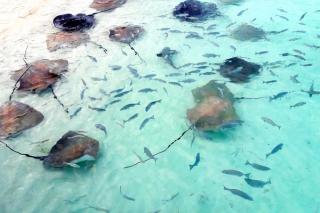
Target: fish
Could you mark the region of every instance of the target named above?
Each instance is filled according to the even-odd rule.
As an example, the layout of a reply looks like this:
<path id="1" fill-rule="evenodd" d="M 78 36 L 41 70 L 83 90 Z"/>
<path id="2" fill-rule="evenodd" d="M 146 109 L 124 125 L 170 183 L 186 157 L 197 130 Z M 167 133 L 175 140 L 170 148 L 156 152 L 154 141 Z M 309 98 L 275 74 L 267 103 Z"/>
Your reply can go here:
<path id="1" fill-rule="evenodd" d="M 120 193 L 123 197 L 124 198 L 130 201 L 135 201 L 135 199 L 131 197 L 128 196 L 122 192 L 121 185 L 120 188 Z"/>
<path id="2" fill-rule="evenodd" d="M 297 49 L 292 50 L 297 53 L 303 55 L 307 55 L 305 53 Z"/>
<path id="3" fill-rule="evenodd" d="M 189 166 L 190 172 L 196 165 L 197 167 L 200 162 L 200 153 L 197 153 L 196 155 L 195 162 L 194 163 L 189 165 Z"/>
<path id="4" fill-rule="evenodd" d="M 189 75 L 201 72 L 201 70 L 199 69 L 195 70 L 193 70 L 186 73 L 185 74 L 185 75 Z"/>
<path id="5" fill-rule="evenodd" d="M 114 98 L 122 97 L 123 96 L 133 91 L 133 89 L 130 90 L 122 92 L 119 93 L 114 96 Z"/>
<path id="6" fill-rule="evenodd" d="M 208 58 L 212 58 L 219 57 L 221 56 L 213 53 L 205 53 L 207 54 L 203 54 L 202 56 Z"/>
<path id="7" fill-rule="evenodd" d="M 176 82 L 168 82 L 169 84 L 181 87 L 183 87 L 180 83 Z"/>
<path id="8" fill-rule="evenodd" d="M 246 193 L 242 191 L 241 190 L 228 188 L 224 186 L 224 190 L 230 191 L 231 193 L 238 196 L 250 201 L 253 201 L 253 198 Z"/>
<path id="9" fill-rule="evenodd" d="M 146 147 L 144 147 L 144 152 L 149 158 L 150 159 L 154 160 L 156 162 L 158 158 L 155 158 L 155 157 L 150 150 Z"/>
<path id="10" fill-rule="evenodd" d="M 194 79 L 183 79 L 185 80 L 181 80 L 178 82 L 185 83 L 192 83 L 197 81 Z"/>
<path id="11" fill-rule="evenodd" d="M 316 45 L 311 44 L 313 45 L 307 44 L 303 44 L 306 46 L 310 48 L 319 49 L 320 47 L 320 46 Z"/>
<path id="12" fill-rule="evenodd" d="M 169 202 L 175 199 L 179 194 L 179 192 L 177 192 L 177 193 L 173 195 L 168 199 L 162 200 L 164 202 Z"/>
<path id="13" fill-rule="evenodd" d="M 201 76 L 202 75 L 213 75 L 217 73 L 214 72 L 206 72 L 198 74 Z"/>
<path id="14" fill-rule="evenodd" d="M 138 113 L 135 114 L 131 116 L 126 120 L 123 120 L 123 124 L 127 123 L 134 119 L 138 117 Z"/>
<path id="15" fill-rule="evenodd" d="M 298 75 L 296 74 L 297 75 L 290 76 L 290 80 L 294 82 L 295 83 L 299 83 L 301 82 L 297 80 Z"/>
<path id="16" fill-rule="evenodd" d="M 261 55 L 269 53 L 269 51 L 262 51 L 258 52 L 255 52 L 255 55 Z"/>
<path id="17" fill-rule="evenodd" d="M 210 30 L 215 29 L 217 25 L 215 24 L 211 24 L 213 25 L 209 25 L 206 30 Z"/>
<path id="18" fill-rule="evenodd" d="M 300 38 L 293 38 L 291 39 L 287 40 L 289 41 L 296 41 L 302 39 Z"/>
<path id="19" fill-rule="evenodd" d="M 294 108 L 302 106 L 306 104 L 306 102 L 299 102 L 295 104 L 290 106 L 290 108 Z"/>
<path id="20" fill-rule="evenodd" d="M 88 98 L 93 101 L 99 101 L 103 99 L 101 98 L 100 98 L 89 96 Z"/>
<path id="21" fill-rule="evenodd" d="M 181 73 L 171 73 L 164 76 L 169 77 L 173 77 L 180 76 L 183 74 Z"/>
<path id="22" fill-rule="evenodd" d="M 83 198 L 87 196 L 88 195 L 83 195 L 79 196 L 75 198 L 72 200 L 63 200 L 66 202 L 70 204 L 74 204 L 81 200 Z"/>
<path id="23" fill-rule="evenodd" d="M 87 55 L 93 62 L 97 63 L 97 59 L 95 57 L 88 55 Z"/>
<path id="24" fill-rule="evenodd" d="M 107 135 L 107 131 L 105 126 L 102 124 L 95 124 L 95 127 L 100 130 L 104 132 L 105 135 Z"/>
<path id="25" fill-rule="evenodd" d="M 111 212 L 110 211 L 110 210 L 103 208 L 90 205 L 89 204 L 87 208 L 91 209 L 95 209 L 93 210 L 107 213 Z"/>
<path id="26" fill-rule="evenodd" d="M 270 184 L 271 184 L 271 180 L 270 179 L 267 181 L 256 180 L 254 179 L 246 178 L 244 179 L 247 184 L 253 187 L 258 188 L 263 188 L 265 185 Z"/>
<path id="27" fill-rule="evenodd" d="M 290 20 L 286 17 L 281 15 L 275 15 L 287 21 L 288 21 Z"/>
<path id="28" fill-rule="evenodd" d="M 87 87 L 83 89 L 80 94 L 80 99 L 83 100 L 85 93 L 85 92 L 87 89 Z"/>
<path id="29" fill-rule="evenodd" d="M 107 78 L 105 74 L 103 78 L 93 77 L 90 78 L 94 81 L 107 81 Z"/>
<path id="30" fill-rule="evenodd" d="M 164 92 L 168 95 L 168 92 L 166 88 L 164 86 L 163 88 Z"/>
<path id="31" fill-rule="evenodd" d="M 148 104 L 145 109 L 146 113 L 147 112 L 151 109 L 152 106 L 158 103 L 161 103 L 161 99 L 158 100 L 154 101 L 153 101 Z"/>
<path id="32" fill-rule="evenodd" d="M 140 90 L 137 92 L 144 93 L 157 92 L 157 91 L 158 90 L 149 88 L 145 88 Z"/>
<path id="33" fill-rule="evenodd" d="M 120 99 L 115 99 L 117 100 L 114 100 L 104 106 L 106 107 L 110 105 L 112 105 L 121 101 Z"/>
<path id="34" fill-rule="evenodd" d="M 210 43 L 217 47 L 220 47 L 220 45 L 215 42 L 211 41 L 209 41 Z"/>
<path id="35" fill-rule="evenodd" d="M 254 168 L 258 170 L 265 171 L 272 170 L 270 168 L 259 164 L 253 163 L 248 162 L 250 161 L 246 161 L 245 165 L 249 165 Z"/>
<path id="36" fill-rule="evenodd" d="M 121 111 L 126 110 L 135 106 L 140 105 L 140 102 L 136 102 L 138 103 L 134 103 L 128 104 L 124 106 L 119 110 Z"/>
<path id="37" fill-rule="evenodd" d="M 109 65 L 110 68 L 114 71 L 120 70 L 122 67 L 123 66 L 117 65 Z"/>
<path id="38" fill-rule="evenodd" d="M 153 78 L 152 80 L 158 81 L 162 83 L 166 83 L 168 82 L 164 80 L 159 78 Z"/>
<path id="39" fill-rule="evenodd" d="M 134 68 L 130 65 L 127 66 L 127 67 L 133 76 L 133 77 L 138 78 L 140 78 L 140 76 L 137 69 Z"/>
<path id="40" fill-rule="evenodd" d="M 301 66 L 307 67 L 312 66 L 314 65 L 310 63 L 306 64 L 302 64 Z"/>
<path id="41" fill-rule="evenodd" d="M 250 176 L 250 173 L 245 174 L 245 173 L 242 172 L 237 170 L 232 170 L 232 169 L 230 170 L 223 170 L 222 173 L 224 174 L 236 176 L 241 177 L 243 176 L 248 177 Z"/>
<path id="42" fill-rule="evenodd" d="M 106 109 L 97 107 L 91 107 L 89 104 L 88 108 L 95 111 L 100 112 L 106 111 Z"/>
<path id="43" fill-rule="evenodd" d="M 248 7 L 247 9 L 241 10 L 237 15 L 237 16 L 241 16 L 242 14 L 248 10 Z"/>
<path id="44" fill-rule="evenodd" d="M 280 129 L 281 129 L 281 126 L 277 124 L 269 118 L 265 117 L 261 117 L 261 118 L 264 122 L 276 127 Z"/>
<path id="45" fill-rule="evenodd" d="M 82 83 L 85 88 L 89 88 L 87 86 L 87 84 L 84 79 L 81 79 Z"/>
<path id="46" fill-rule="evenodd" d="M 277 80 L 272 80 L 268 81 L 263 81 L 264 84 L 268 84 L 277 82 Z"/>
<path id="47" fill-rule="evenodd" d="M 229 24 L 225 27 L 228 28 L 236 24 L 236 22 L 233 22 Z"/>
<path id="48" fill-rule="evenodd" d="M 156 76 L 156 74 L 148 74 L 142 77 L 145 78 L 150 79 Z"/>
<path id="49" fill-rule="evenodd" d="M 257 20 L 257 18 L 255 18 L 250 21 L 253 22 Z"/>
<path id="50" fill-rule="evenodd" d="M 281 9 L 278 9 L 278 11 L 285 13 L 287 13 L 287 11 L 283 9 L 279 8 Z"/>
<path id="51" fill-rule="evenodd" d="M 121 89 L 116 89 L 111 91 L 110 94 L 122 92 L 125 88 L 119 88 Z"/>
<path id="52" fill-rule="evenodd" d="M 140 130 L 144 128 L 144 127 L 150 120 L 154 120 L 155 118 L 153 114 L 152 116 L 145 119 L 144 119 L 139 128 Z"/>
<path id="53" fill-rule="evenodd" d="M 99 89 L 99 92 L 104 95 L 106 96 L 110 96 L 110 94 L 108 94 L 105 90 L 101 89 Z"/>
<path id="54" fill-rule="evenodd" d="M 269 101 L 271 102 L 272 101 L 283 97 L 289 93 L 290 92 L 281 92 L 273 96 L 269 97 Z"/>
<path id="55" fill-rule="evenodd" d="M 305 61 L 307 60 L 303 57 L 299 55 L 291 55 L 294 56 L 294 57 L 299 59 Z"/>
<path id="56" fill-rule="evenodd" d="M 78 107 L 70 116 L 70 120 L 71 119 L 76 116 L 77 116 L 77 115 L 82 109 L 82 107 Z"/>
<path id="57" fill-rule="evenodd" d="M 310 98 L 314 95 L 320 95 L 320 91 L 315 91 L 314 88 L 314 83 L 313 81 L 308 91 L 304 90 L 301 90 L 301 92 L 304 92 L 308 94 Z"/>
<path id="58" fill-rule="evenodd" d="M 307 14 L 307 12 L 306 12 L 303 14 L 302 15 L 299 20 L 300 21 L 302 21 L 305 17 Z"/>
<path id="59" fill-rule="evenodd" d="M 276 153 L 282 149 L 283 145 L 281 142 L 280 144 L 279 144 L 273 148 L 271 152 L 267 154 L 266 155 L 266 159 L 271 155 Z"/>

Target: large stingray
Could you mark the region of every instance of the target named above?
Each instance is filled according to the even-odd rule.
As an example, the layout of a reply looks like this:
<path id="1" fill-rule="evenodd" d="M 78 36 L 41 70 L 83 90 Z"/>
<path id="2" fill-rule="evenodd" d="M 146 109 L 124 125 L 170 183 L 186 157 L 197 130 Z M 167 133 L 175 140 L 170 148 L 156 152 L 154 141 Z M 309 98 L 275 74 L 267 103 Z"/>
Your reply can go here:
<path id="1" fill-rule="evenodd" d="M 79 46 L 83 43 L 87 43 L 89 41 L 90 37 L 87 33 L 73 32 L 75 33 L 63 32 L 59 32 L 52 34 L 48 35 L 46 43 L 47 43 L 47 47 L 50 52 L 55 51 L 61 48 L 67 47 L 68 48 L 74 48 Z"/>
<path id="2" fill-rule="evenodd" d="M 263 29 L 255 27 L 251 25 L 244 23 L 246 24 L 242 24 L 236 28 L 231 32 L 231 37 L 237 40 L 242 41 L 256 41 L 262 39 L 266 39 L 266 33 Z"/>
<path id="3" fill-rule="evenodd" d="M 57 82 L 63 72 L 66 72 L 68 69 L 68 61 L 63 59 L 55 60 L 41 59 L 43 60 L 38 60 L 34 62 L 29 65 L 25 65 L 22 69 L 18 70 L 13 73 L 11 78 L 16 81 L 19 81 L 20 85 L 19 84 L 18 90 L 25 91 L 40 92 L 46 89 L 50 86 Z"/>
<path id="4" fill-rule="evenodd" d="M 98 154 L 99 148 L 99 142 L 94 139 L 87 136 L 74 131 L 70 131 L 64 135 L 58 141 L 51 149 L 48 155 L 44 156 L 34 156 L 27 154 L 21 153 L 13 149 L 5 143 L 0 141 L 7 146 L 10 150 L 22 155 L 43 161 L 44 166 L 60 168 L 66 166 L 79 167 L 78 163 L 86 161 L 92 161 L 96 160 Z"/>
<path id="5" fill-rule="evenodd" d="M 94 0 L 90 6 L 90 7 L 95 9 L 99 11 L 106 10 L 110 10 L 115 9 L 121 6 L 126 3 L 127 0 Z"/>
<path id="6" fill-rule="evenodd" d="M 139 56 L 138 52 L 134 49 L 131 45 L 132 42 L 137 39 L 144 33 L 144 29 L 140 26 L 136 25 L 129 25 L 125 26 L 119 26 L 109 30 L 109 36 L 110 40 L 119 42 L 127 44 L 135 53 L 135 54 Z"/>
<path id="7" fill-rule="evenodd" d="M 29 106 L 25 104 L 19 102 L 13 101 L 8 101 L 0 107 L 0 138 L 7 138 L 11 136 L 15 135 L 25 130 L 33 127 L 39 124 L 44 118 L 44 117 L 40 112 Z"/>
<path id="8" fill-rule="evenodd" d="M 261 67 L 260 65 L 253 63 L 237 57 L 232 57 L 234 58 L 227 59 L 220 67 L 218 71 L 220 72 L 222 76 L 229 78 L 232 82 L 241 83 L 249 81 L 251 75 L 258 74 Z"/>
<path id="9" fill-rule="evenodd" d="M 215 81 L 211 81 L 202 87 L 197 88 L 192 91 L 194 98 L 196 102 L 196 106 L 188 110 L 187 111 L 187 116 L 189 120 L 198 130 L 205 131 L 219 131 L 227 127 L 233 127 L 233 124 L 238 124 L 239 119 L 237 115 L 233 106 L 233 95 L 225 85 L 217 83 Z"/>
<path id="10" fill-rule="evenodd" d="M 196 21 L 202 21 L 207 19 L 211 17 L 219 16 L 220 14 L 216 5 L 217 4 L 211 3 L 202 2 L 195 0 L 187 0 L 183 2 L 182 2 L 175 7 L 173 13 L 174 16 L 183 21 L 195 22 Z"/>

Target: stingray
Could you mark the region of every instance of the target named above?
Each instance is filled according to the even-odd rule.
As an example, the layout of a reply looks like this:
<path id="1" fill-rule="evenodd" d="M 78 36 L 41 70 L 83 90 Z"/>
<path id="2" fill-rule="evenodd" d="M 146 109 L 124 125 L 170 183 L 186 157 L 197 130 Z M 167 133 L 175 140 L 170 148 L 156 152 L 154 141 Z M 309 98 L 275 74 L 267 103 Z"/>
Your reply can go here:
<path id="1" fill-rule="evenodd" d="M 201 2 L 196 0 L 187 0 L 183 2 L 182 2 L 175 7 L 173 13 L 174 16 L 179 19 L 183 21 L 193 22 L 198 21 L 202 21 L 207 19 L 211 17 L 215 17 L 220 15 L 220 13 L 217 8 L 216 4 L 212 3 Z"/>
<path id="2" fill-rule="evenodd" d="M 15 150 L 5 143 L 1 141 L 4 145 L 12 151 L 18 154 L 22 155 L 42 161 L 45 166 L 50 167 L 60 168 L 66 166 L 79 167 L 78 163 L 83 162 L 89 161 L 93 161 L 97 159 L 99 148 L 99 142 L 94 139 L 87 136 L 74 131 L 69 131 L 59 139 L 55 145 L 51 149 L 47 156 L 35 156 L 19 152 Z"/>
<path id="3" fill-rule="evenodd" d="M 266 39 L 266 33 L 263 29 L 255 27 L 251 25 L 247 24 L 243 24 L 235 28 L 231 33 L 231 37 L 234 39 L 241 41 L 256 41 L 262 39 Z"/>
<path id="4" fill-rule="evenodd" d="M 258 74 L 261 67 L 260 65 L 253 63 L 237 57 L 232 57 L 234 58 L 227 59 L 220 67 L 218 71 L 219 71 L 221 75 L 225 77 L 230 79 L 233 82 L 237 83 L 241 83 L 248 82 L 250 78 L 251 75 Z"/>
<path id="5" fill-rule="evenodd" d="M 75 48 L 79 46 L 83 43 L 87 43 L 89 41 L 90 37 L 87 33 L 76 32 L 72 33 L 68 32 L 59 32 L 52 34 L 48 35 L 46 43 L 47 43 L 47 47 L 50 52 L 52 52 L 65 47 L 71 48 Z"/>
<path id="6" fill-rule="evenodd" d="M 104 10 L 110 10 L 115 9 L 121 6 L 126 3 L 127 0 L 94 0 L 90 6 L 90 7 L 95 9 L 99 11 Z"/>
<path id="7" fill-rule="evenodd" d="M 0 106 L 0 138 L 8 138 L 8 137 L 16 135 L 27 129 L 31 128 L 37 125 L 43 121 L 44 117 L 40 112 L 29 106 L 25 104 L 19 102 L 13 101 L 9 101 Z"/>
<path id="8" fill-rule="evenodd" d="M 157 56 L 163 58 L 166 62 L 167 63 L 174 68 L 176 69 L 178 68 L 174 65 L 173 60 L 173 56 L 175 56 L 178 52 L 175 50 L 170 49 L 169 47 L 164 47 L 166 48 L 163 48 L 161 52 L 157 54 Z"/>
<path id="9" fill-rule="evenodd" d="M 233 106 L 234 100 L 233 95 L 227 87 L 223 84 L 216 83 L 215 81 L 210 81 L 209 83 L 201 87 L 197 88 L 192 91 L 193 96 L 197 105 L 192 108 L 187 110 L 187 116 L 189 120 L 194 127 L 201 131 L 219 131 L 227 126 L 231 126 L 230 124 L 234 123 L 239 120 L 235 110 Z"/>
<path id="10" fill-rule="evenodd" d="M 140 26 L 134 25 L 129 25 L 125 26 L 119 26 L 109 30 L 109 36 L 110 40 L 118 42 L 127 44 L 135 53 L 135 55 L 139 55 L 137 56 L 143 61 L 136 50 L 131 46 L 131 43 L 140 37 L 144 33 L 144 29 Z"/>

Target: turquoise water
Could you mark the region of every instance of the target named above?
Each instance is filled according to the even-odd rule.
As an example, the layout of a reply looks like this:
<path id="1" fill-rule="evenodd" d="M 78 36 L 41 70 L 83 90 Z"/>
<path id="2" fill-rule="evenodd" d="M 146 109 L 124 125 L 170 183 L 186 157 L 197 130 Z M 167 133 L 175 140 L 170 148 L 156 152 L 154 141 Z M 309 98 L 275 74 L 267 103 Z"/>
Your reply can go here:
<path id="1" fill-rule="evenodd" d="M 92 40 L 108 48 L 108 55 L 90 43 L 74 49 L 63 49 L 49 53 L 45 43 L 47 35 L 57 31 L 51 24 L 54 17 L 62 13 L 95 12 L 88 7 L 90 1 L 39 1 L 31 0 L 23 3 L 1 0 L 0 28 L 1 48 L 0 96 L 1 104 L 7 100 L 14 84 L 10 77 L 10 72 L 24 65 L 22 58 L 28 44 L 27 61 L 32 61 L 44 58 L 53 59 L 63 58 L 69 60 L 69 71 L 55 86 L 55 90 L 61 101 L 73 111 L 82 106 L 78 115 L 71 120 L 48 92 L 38 95 L 15 95 L 14 99 L 28 104 L 44 114 L 45 120 L 37 126 L 6 142 L 19 151 L 36 155 L 45 155 L 59 138 L 69 130 L 83 130 L 89 136 L 99 140 L 101 146 L 99 157 L 90 169 L 67 168 L 56 170 L 44 168 L 41 162 L 18 155 L 0 145 L 0 198 L 0 212 L 93 212 L 107 210 L 113 212 L 319 212 L 320 207 L 319 190 L 320 168 L 318 164 L 320 147 L 318 140 L 320 119 L 318 109 L 320 97 L 315 95 L 311 98 L 300 89 L 308 90 L 314 80 L 314 90 L 320 90 L 318 77 L 320 64 L 318 58 L 320 49 L 307 46 L 320 44 L 318 1 L 280 1 L 245 0 L 236 5 L 227 5 L 216 1 L 222 16 L 199 23 L 180 22 L 171 15 L 173 9 L 180 1 L 155 0 L 151 1 L 131 0 L 113 12 L 96 15 L 98 24 L 88 32 Z M 195 105 L 191 91 L 213 80 L 228 80 L 219 75 L 216 64 L 235 56 L 247 57 L 251 61 L 263 65 L 263 71 L 245 84 L 225 83 L 236 97 L 251 97 L 272 96 L 284 91 L 291 91 L 288 95 L 271 102 L 267 99 L 242 100 L 235 103 L 236 112 L 244 122 L 241 126 L 208 139 L 195 132 L 195 139 L 192 145 L 193 132 L 189 131 L 183 138 L 158 157 L 157 162 L 149 161 L 130 168 L 123 168 L 139 161 L 135 153 L 147 160 L 143 147 L 147 147 L 154 153 L 163 150 L 189 126 L 185 111 Z M 146 33 L 132 44 L 146 63 L 142 62 L 126 45 L 108 40 L 108 30 L 115 26 L 129 23 L 143 26 Z M 242 42 L 221 35 L 230 34 L 231 29 L 242 23 L 250 23 L 267 31 L 289 30 L 277 35 L 267 35 L 267 39 L 254 42 Z M 178 51 L 174 61 L 179 66 L 189 63 L 207 62 L 209 67 L 200 72 L 215 71 L 215 75 L 184 74 L 196 69 L 194 65 L 176 70 L 156 56 L 165 46 Z M 102 95 L 98 90 L 103 89 L 108 92 L 124 87 L 132 92 L 122 97 L 120 102 L 108 107 L 105 112 L 98 112 L 88 109 L 88 105 L 98 107 L 113 101 L 110 97 Z M 247 184 L 244 178 L 223 174 L 221 170 L 234 169 L 251 174 L 250 178 L 265 181 L 270 179 L 272 183 L 260 188 L 255 188 Z M 128 69 L 131 64 L 141 76 L 156 74 L 158 78 L 168 81 L 179 81 L 190 78 L 195 79 L 194 83 L 182 83 L 183 88 L 153 80 L 135 78 Z M 250 195 L 254 201 L 248 201 L 225 190 L 223 186 L 234 189 L 238 189 Z M 306 61 L 293 57 L 282 57 L 282 53 L 294 53 L 294 49 L 304 52 Z M 244 164 L 248 161 L 270 167 L 270 171 L 261 171 Z M 281 142 L 284 147 L 266 160 L 265 155 Z M 80 93 L 83 88 L 81 78 L 85 80 L 89 88 L 84 99 L 80 100 Z M 281 126 L 281 130 L 264 122 L 260 117 L 268 117 Z M 188 39 L 185 32 L 197 32 L 203 39 Z M 108 132 L 107 137 L 94 126 L 99 123 L 105 125 Z M 137 102 L 141 104 L 124 111 L 119 111 L 125 104 Z M 138 117 L 124 126 L 118 124 L 136 113 Z M 144 94 L 136 91 L 145 88 L 157 88 L 157 92 Z M 199 164 L 190 171 L 189 164 L 193 164 L 197 153 L 201 156 Z M 150 101 L 162 100 L 145 113 L 145 108 Z M 144 119 L 155 116 L 142 130 L 138 129 Z M 166 33 L 161 28 L 179 30 L 184 33 Z M 301 101 L 307 102 L 304 106 L 293 108 L 289 107 Z M 297 74 L 300 83 L 294 83 L 289 77 Z M 102 78 L 105 74 L 108 80 L 96 82 L 91 77 Z M 207 53 L 213 53 L 220 56 L 213 58 L 202 57 Z M 181 71 L 182 76 L 170 77 L 165 75 Z M 117 71 L 111 69 L 111 64 L 123 67 Z M 277 83 L 267 84 L 262 82 L 276 79 Z M 216 29 L 206 30 L 211 24 L 216 24 Z M 218 36 L 205 34 L 209 32 L 220 32 Z M 103 99 L 96 101 L 89 100 L 89 96 Z M 92 61 L 87 55 L 97 58 L 97 62 Z M 269 51 L 261 56 L 255 52 Z M 48 139 L 46 143 L 33 143 Z M 225 28 L 235 21 L 235 26 Z M 300 17 L 307 12 L 301 23 Z M 288 17 L 287 21 L 277 15 Z M 273 62 L 280 66 L 273 67 Z M 239 12 L 246 9 L 241 16 Z"/>

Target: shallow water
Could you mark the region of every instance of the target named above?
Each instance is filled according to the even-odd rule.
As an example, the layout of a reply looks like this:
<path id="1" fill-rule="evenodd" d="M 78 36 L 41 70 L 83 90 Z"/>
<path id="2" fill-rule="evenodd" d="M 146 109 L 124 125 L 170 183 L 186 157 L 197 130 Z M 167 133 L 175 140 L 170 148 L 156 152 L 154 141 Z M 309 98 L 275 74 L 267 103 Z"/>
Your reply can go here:
<path id="1" fill-rule="evenodd" d="M 25 64 L 22 59 L 27 45 L 27 62 L 44 58 L 53 59 L 63 58 L 69 60 L 69 71 L 54 87 L 59 98 L 72 112 L 82 106 L 80 113 L 71 120 L 48 92 L 38 95 L 15 95 L 14 99 L 29 104 L 44 114 L 45 120 L 39 125 L 6 142 L 21 152 L 37 155 L 45 155 L 59 138 L 69 130 L 84 130 L 87 135 L 100 141 L 101 146 L 99 158 L 92 167 L 85 169 L 68 168 L 56 170 L 44 168 L 41 162 L 16 155 L 0 145 L 0 187 L 0 212 L 94 212 L 99 210 L 91 207 L 107 209 L 113 212 L 216 212 L 319 212 L 320 170 L 318 163 L 320 159 L 319 128 L 320 121 L 318 109 L 320 97 L 316 95 L 311 98 L 300 89 L 308 90 L 314 80 L 315 90 L 320 90 L 318 77 L 320 64 L 318 57 L 320 49 L 310 48 L 306 44 L 320 46 L 318 1 L 280 1 L 244 0 L 238 6 L 217 3 L 222 16 L 199 23 L 178 22 L 170 13 L 180 0 L 155 0 L 151 1 L 129 0 L 126 4 L 110 13 L 96 15 L 98 23 L 94 28 L 88 31 L 92 40 L 109 49 L 107 54 L 92 44 L 83 45 L 74 49 L 63 49 L 49 53 L 45 43 L 47 34 L 58 31 L 52 26 L 52 19 L 61 13 L 95 12 L 87 6 L 92 2 L 78 0 L 70 1 L 30 0 L 23 3 L 0 0 L 0 37 L 1 41 L 0 58 L 0 99 L 2 104 L 8 99 L 14 83 L 10 78 L 10 72 L 18 69 Z M 154 154 L 165 148 L 189 126 L 185 111 L 195 105 L 191 92 L 193 88 L 203 86 L 211 80 L 226 80 L 218 72 L 214 75 L 184 74 L 196 69 L 194 65 L 176 70 L 155 55 L 167 46 L 179 52 L 174 61 L 179 66 L 189 63 L 208 62 L 210 66 L 200 72 L 216 71 L 218 67 L 213 63 L 222 63 L 225 59 L 236 56 L 246 57 L 253 62 L 264 65 L 262 72 L 245 84 L 225 83 L 236 97 L 252 97 L 271 96 L 284 91 L 291 91 L 288 95 L 271 102 L 267 99 L 242 100 L 235 103 L 236 111 L 244 122 L 241 126 L 208 139 L 195 132 L 195 140 L 191 147 L 193 135 L 191 130 L 179 141 L 158 157 L 157 163 L 151 160 L 128 169 L 123 168 L 138 161 L 134 151 L 147 160 L 143 150 L 147 146 Z M 146 34 L 132 44 L 146 63 L 143 63 L 126 45 L 109 41 L 107 32 L 111 27 L 127 23 L 140 25 L 145 28 Z M 255 42 L 240 42 L 229 37 L 218 37 L 227 34 L 237 25 L 225 29 L 232 22 L 249 23 L 266 31 L 289 30 L 277 35 L 268 34 L 266 39 Z M 125 87 L 127 91 L 133 87 L 133 92 L 122 97 L 120 102 L 108 107 L 105 112 L 98 112 L 88 109 L 88 105 L 98 107 L 110 102 L 113 98 L 100 94 L 99 88 L 108 92 Z M 262 188 L 255 188 L 248 185 L 243 178 L 222 174 L 224 169 L 234 169 L 251 174 L 251 178 L 266 181 L 270 179 L 272 183 Z M 127 67 L 130 63 L 138 71 L 139 75 L 156 74 L 159 79 L 175 82 L 190 78 L 195 79 L 194 83 L 181 83 L 183 87 L 142 78 L 135 78 Z M 247 192 L 254 200 L 248 201 L 225 190 L 223 186 Z M 306 62 L 292 56 L 284 57 L 279 54 L 289 52 L 294 54 L 294 48 L 303 52 Z M 248 161 L 271 167 L 270 171 L 260 171 L 244 164 Z M 282 150 L 265 160 L 265 155 L 280 143 L 284 144 Z M 85 80 L 89 88 L 84 99 L 80 101 L 80 93 L 83 88 L 81 78 Z M 261 117 L 268 117 L 282 127 L 279 129 L 262 121 Z M 126 111 L 119 111 L 125 104 L 137 102 L 141 104 Z M 108 133 L 107 137 L 94 126 L 99 123 L 106 125 Z M 186 32 L 198 32 L 203 39 L 186 38 Z M 140 116 L 123 126 L 118 124 L 136 113 Z M 151 116 L 155 117 L 142 130 L 138 129 L 144 119 Z M 190 171 L 189 164 L 193 164 L 197 153 L 201 155 L 200 163 Z M 152 100 L 162 100 L 145 113 L 145 108 Z M 145 94 L 137 91 L 144 88 L 155 88 L 157 92 Z M 290 106 L 301 101 L 307 102 L 304 106 L 290 109 Z M 166 33 L 161 28 L 179 30 L 185 33 Z M 218 57 L 208 59 L 201 55 L 214 52 Z M 264 62 L 278 62 L 280 66 L 272 68 Z M 293 83 L 289 77 L 296 74 L 300 83 Z M 108 80 L 96 82 L 91 77 L 103 78 L 105 74 Z M 114 71 L 109 65 L 120 65 L 122 70 Z M 182 76 L 172 77 L 165 76 L 179 71 Z M 88 96 L 103 98 L 99 101 L 91 101 Z M 135 200 L 128 200 L 119 191 L 120 185 L 123 193 Z M 204 34 L 208 32 L 220 32 L 218 36 Z M 212 24 L 218 25 L 212 30 L 205 30 Z M 270 80 L 278 80 L 272 84 L 262 83 Z M 97 63 L 91 60 L 88 55 L 97 58 Z M 261 56 L 255 52 L 269 51 Z M 307 11 L 303 21 L 298 20 Z M 34 143 L 46 139 L 50 142 Z M 276 15 L 286 16 L 288 21 Z M 241 16 L 236 15 L 248 8 Z M 295 41 L 288 41 L 293 38 L 300 38 Z M 229 45 L 236 47 L 235 52 Z"/>

